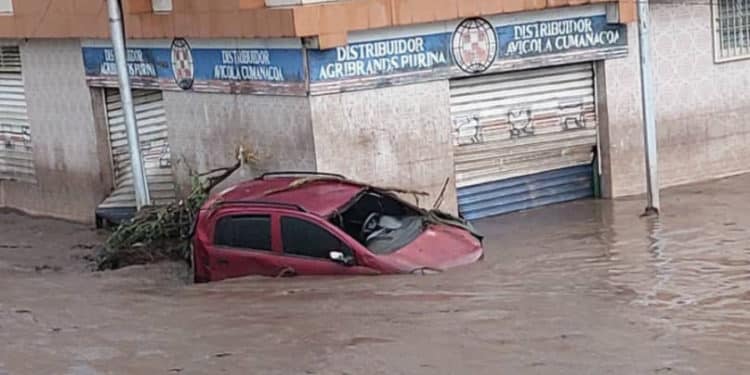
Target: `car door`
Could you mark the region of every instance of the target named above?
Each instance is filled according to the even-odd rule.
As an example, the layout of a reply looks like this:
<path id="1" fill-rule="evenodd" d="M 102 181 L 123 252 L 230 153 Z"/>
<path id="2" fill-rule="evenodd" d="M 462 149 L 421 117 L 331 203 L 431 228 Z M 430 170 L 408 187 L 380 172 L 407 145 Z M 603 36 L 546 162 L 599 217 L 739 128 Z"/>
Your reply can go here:
<path id="1" fill-rule="evenodd" d="M 230 213 L 219 217 L 215 220 L 212 246 L 210 247 L 209 264 L 213 280 L 218 280 L 253 275 L 276 276 L 283 268 L 279 262 L 279 255 L 273 249 L 272 233 L 274 216 L 267 214 Z"/>
<path id="2" fill-rule="evenodd" d="M 377 274 L 376 270 L 358 264 L 358 257 L 355 250 L 338 233 L 334 233 L 323 225 L 307 218 L 289 215 L 281 215 L 280 222 L 283 262 L 290 272 L 296 275 Z M 341 253 L 353 262 L 346 264 L 341 261 L 331 260 L 331 252 Z"/>

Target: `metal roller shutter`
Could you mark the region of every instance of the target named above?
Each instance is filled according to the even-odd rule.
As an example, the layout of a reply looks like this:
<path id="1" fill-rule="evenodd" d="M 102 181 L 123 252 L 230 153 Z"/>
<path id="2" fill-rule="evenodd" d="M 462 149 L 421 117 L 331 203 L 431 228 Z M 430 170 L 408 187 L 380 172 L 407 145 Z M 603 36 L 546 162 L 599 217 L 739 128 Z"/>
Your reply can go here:
<path id="1" fill-rule="evenodd" d="M 142 90 L 133 90 L 133 97 L 141 149 L 151 198 L 154 205 L 163 205 L 173 201 L 176 197 L 175 182 L 172 170 L 170 148 L 168 142 L 167 126 L 163 98 L 161 91 Z M 99 209 L 116 208 L 134 208 L 136 205 L 127 135 L 119 91 L 115 89 L 105 89 L 107 117 L 112 158 L 115 180 L 115 190 L 99 207 Z"/>
<path id="2" fill-rule="evenodd" d="M 455 166 L 460 211 L 468 220 L 586 197 L 593 196 L 592 180 L 593 176 L 592 163 L 597 141 L 597 123 L 593 67 L 591 63 L 580 64 L 465 78 L 451 81 L 451 115 L 454 127 L 453 131 Z"/>
<path id="3" fill-rule="evenodd" d="M 31 137 L 26 102 L 19 47 L 15 46 L 0 47 L 0 179 L 5 179 L 29 182 L 36 182 Z"/>

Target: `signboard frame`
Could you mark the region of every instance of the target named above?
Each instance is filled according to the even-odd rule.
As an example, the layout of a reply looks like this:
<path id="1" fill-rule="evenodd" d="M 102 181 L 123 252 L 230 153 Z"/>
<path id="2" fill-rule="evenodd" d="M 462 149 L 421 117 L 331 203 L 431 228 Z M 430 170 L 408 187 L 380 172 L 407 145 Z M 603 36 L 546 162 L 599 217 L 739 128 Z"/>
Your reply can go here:
<path id="1" fill-rule="evenodd" d="M 622 57 L 627 54 L 627 25 L 608 23 L 606 14 L 573 15 L 550 19 L 520 20 L 495 25 L 483 18 L 467 18 L 451 31 L 416 32 L 396 37 L 354 41 L 345 46 L 323 50 L 303 48 L 300 39 L 275 43 L 266 40 L 252 41 L 257 45 L 241 45 L 242 41 L 201 41 L 198 47 L 191 47 L 191 41 L 179 38 L 169 42 L 133 43 L 128 49 L 128 62 L 133 88 L 238 94 L 299 95 L 316 95 L 506 71 Z M 83 54 L 87 80 L 91 86 L 117 87 L 114 55 L 106 45 L 83 45 Z"/>

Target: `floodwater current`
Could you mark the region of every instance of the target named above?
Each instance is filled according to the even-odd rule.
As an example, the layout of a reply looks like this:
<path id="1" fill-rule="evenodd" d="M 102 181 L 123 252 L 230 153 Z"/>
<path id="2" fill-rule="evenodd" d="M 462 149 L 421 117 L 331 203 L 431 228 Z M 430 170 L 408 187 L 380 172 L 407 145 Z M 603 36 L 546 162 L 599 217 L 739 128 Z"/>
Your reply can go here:
<path id="1" fill-rule="evenodd" d="M 99 237 L 81 226 L 49 220 L 33 219 L 9 213 L 0 216 L 0 374 L 521 374 L 750 374 L 750 196 L 750 175 L 663 190 L 661 217 L 639 217 L 644 207 L 643 197 L 607 201 L 579 201 L 478 221 L 476 225 L 486 236 L 483 262 L 431 276 L 343 277 L 277 279 L 249 278 L 204 285 L 183 285 L 175 280 L 176 265 L 137 267 L 108 273 L 88 273 L 77 269 L 74 249 Z"/>

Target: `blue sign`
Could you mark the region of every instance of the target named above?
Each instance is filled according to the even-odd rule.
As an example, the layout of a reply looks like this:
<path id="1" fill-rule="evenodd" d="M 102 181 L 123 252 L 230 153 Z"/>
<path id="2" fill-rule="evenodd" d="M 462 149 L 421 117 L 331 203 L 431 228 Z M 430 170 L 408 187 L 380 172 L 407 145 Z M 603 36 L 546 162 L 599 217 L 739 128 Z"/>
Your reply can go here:
<path id="1" fill-rule="evenodd" d="M 312 82 L 386 75 L 397 73 L 425 70 L 451 66 L 451 59 L 448 34 L 433 34 L 406 38 L 357 43 L 326 50 L 312 50 L 308 52 L 310 68 L 310 77 Z"/>
<path id="2" fill-rule="evenodd" d="M 144 77 L 149 78 L 172 77 L 171 64 L 169 61 L 169 49 L 128 49 L 126 59 L 130 77 Z M 117 71 L 114 52 L 111 48 L 95 48 L 83 47 L 83 53 L 85 70 L 87 76 L 117 76 Z"/>
<path id="3" fill-rule="evenodd" d="M 258 81 L 283 82 L 290 81 L 295 81 L 299 82 L 304 80 L 302 54 L 301 50 L 287 49 L 196 49 L 192 51 L 195 61 L 195 80 Z"/>
<path id="4" fill-rule="evenodd" d="M 185 40 L 178 39 L 173 43 L 172 48 L 128 48 L 126 58 L 128 70 L 134 82 L 134 86 L 145 85 L 160 85 L 177 90 L 165 82 L 174 82 L 182 89 L 215 88 L 232 86 L 241 90 L 246 86 L 251 92 L 253 84 L 265 85 L 304 84 L 303 56 L 301 49 L 241 49 L 231 48 L 191 49 Z M 117 75 L 114 52 L 111 48 L 95 47 L 83 47 L 83 55 L 86 74 L 90 79 L 111 79 Z"/>
<path id="5" fill-rule="evenodd" d="M 624 25 L 607 23 L 606 16 L 584 17 L 560 20 L 542 21 L 517 25 L 504 26 L 496 29 L 499 42 L 498 59 L 520 58 L 579 50 L 593 49 L 627 45 L 627 39 Z"/>
<path id="6" fill-rule="evenodd" d="M 307 67 L 302 49 L 276 48 L 191 48 L 187 40 L 177 38 L 169 46 L 127 49 L 127 66 L 135 87 L 216 92 L 296 94 L 342 90 L 352 87 L 400 83 L 418 80 L 426 77 L 437 79 L 452 77 L 460 70 L 469 74 L 478 74 L 488 70 L 501 71 L 506 64 L 517 64 L 515 60 L 552 55 L 563 55 L 578 51 L 606 51 L 608 55 L 622 53 L 627 44 L 626 25 L 607 23 L 606 14 L 557 20 L 548 20 L 496 27 L 483 18 L 469 18 L 460 23 L 453 32 L 419 35 L 400 38 L 362 42 L 325 50 L 307 50 Z M 113 50 L 105 47 L 83 47 L 83 53 L 86 75 L 92 85 L 116 85 L 117 72 Z M 572 60 L 591 57 L 570 54 Z"/>
<path id="7" fill-rule="evenodd" d="M 559 20 L 541 21 L 495 28 L 484 19 L 466 19 L 454 32 L 358 43 L 332 49 L 308 51 L 311 83 L 352 79 L 362 79 L 373 76 L 383 76 L 440 69 L 444 71 L 454 66 L 471 73 L 480 73 L 507 60 L 536 56 L 558 54 L 580 50 L 593 50 L 627 45 L 625 25 L 607 23 L 606 15 L 591 16 Z M 464 27 L 467 22 L 474 24 Z"/>

